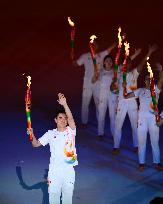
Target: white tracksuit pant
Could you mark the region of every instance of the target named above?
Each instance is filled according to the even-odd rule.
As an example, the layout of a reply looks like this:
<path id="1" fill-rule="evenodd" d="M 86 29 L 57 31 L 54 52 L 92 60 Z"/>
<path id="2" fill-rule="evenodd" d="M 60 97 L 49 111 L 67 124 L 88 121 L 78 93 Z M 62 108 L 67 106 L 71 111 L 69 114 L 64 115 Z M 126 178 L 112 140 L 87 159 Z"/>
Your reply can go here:
<path id="1" fill-rule="evenodd" d="M 98 119 L 98 102 L 99 102 L 98 98 L 99 94 L 99 85 L 98 80 L 97 82 L 93 84 L 93 83 L 89 82 L 91 83 L 84 83 L 83 89 L 82 100 L 82 112 L 81 110 L 82 122 L 83 124 L 87 124 L 88 123 L 89 107 L 92 96 L 93 96 L 94 101 L 96 108 L 96 116 Z"/>
<path id="2" fill-rule="evenodd" d="M 109 95 L 105 93 L 105 91 L 104 90 L 101 94 L 100 92 L 100 98 L 98 109 L 99 107 L 98 112 L 99 113 L 98 120 L 98 135 L 104 135 L 105 121 L 105 117 L 107 109 L 107 106 L 109 110 L 110 124 L 110 130 L 112 135 L 114 134 L 115 124 L 115 117 L 117 105 L 117 95 L 112 93 L 109 94 Z"/>
<path id="3" fill-rule="evenodd" d="M 72 199 L 74 187 L 75 177 L 75 172 L 73 166 L 69 166 L 69 167 L 56 168 L 56 167 L 49 171 L 48 178 L 49 182 L 49 186 L 48 190 L 49 194 L 49 203 L 52 204 L 60 204 L 60 198 L 62 193 L 62 204 L 72 204 Z"/>
<path id="4" fill-rule="evenodd" d="M 122 127 L 127 113 L 128 113 L 132 129 L 133 142 L 133 146 L 136 147 L 138 146 L 137 132 L 137 128 L 138 110 L 138 106 L 135 98 L 131 98 L 129 99 L 122 99 L 118 101 L 117 112 L 115 120 L 115 124 L 114 139 L 114 148 L 119 148 L 120 144 L 121 137 L 122 131 Z"/>
<path id="5" fill-rule="evenodd" d="M 153 163 L 157 163 L 156 164 L 160 163 L 160 158 L 159 141 L 159 127 L 157 127 L 155 119 L 155 117 L 152 113 L 148 112 L 139 112 L 138 119 L 138 148 L 139 162 L 140 164 L 144 164 L 145 162 L 146 144 L 147 138 L 147 133 L 149 130 L 151 144 L 152 148 L 153 158 Z"/>

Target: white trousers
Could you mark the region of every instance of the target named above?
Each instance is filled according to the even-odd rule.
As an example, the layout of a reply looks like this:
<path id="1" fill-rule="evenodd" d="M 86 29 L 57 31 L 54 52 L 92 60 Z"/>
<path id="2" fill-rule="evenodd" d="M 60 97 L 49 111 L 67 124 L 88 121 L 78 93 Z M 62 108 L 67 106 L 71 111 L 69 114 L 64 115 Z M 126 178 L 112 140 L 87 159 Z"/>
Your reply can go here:
<path id="1" fill-rule="evenodd" d="M 110 130 L 112 135 L 114 134 L 115 124 L 115 117 L 117 105 L 117 95 L 112 93 L 109 94 L 109 97 L 105 92 L 101 92 L 103 93 L 100 93 L 100 96 L 98 110 L 99 115 L 98 118 L 98 135 L 104 135 L 105 122 L 105 118 L 107 109 L 107 106 L 109 110 L 110 126 Z"/>
<path id="2" fill-rule="evenodd" d="M 138 121 L 138 147 L 139 163 L 144 165 L 145 161 L 146 148 L 147 134 L 148 130 L 150 135 L 150 140 L 152 148 L 153 158 L 153 163 L 157 163 L 156 164 L 160 163 L 160 157 L 159 140 L 159 127 L 157 127 L 155 119 L 155 117 L 152 113 L 148 112 L 139 112 Z"/>
<path id="3" fill-rule="evenodd" d="M 114 139 L 114 148 L 119 148 L 120 144 L 121 137 L 122 133 L 122 127 L 127 113 L 128 113 L 132 129 L 133 142 L 133 146 L 136 147 L 138 146 L 137 132 L 137 128 L 138 112 L 138 108 L 137 103 L 135 98 L 132 98 L 128 99 L 122 99 L 118 101 L 117 112 L 115 120 L 115 124 Z"/>
<path id="4" fill-rule="evenodd" d="M 48 175 L 49 185 L 48 191 L 49 193 L 49 204 L 60 204 L 61 193 L 62 195 L 62 204 L 72 204 L 72 199 L 74 187 L 75 177 L 75 172 L 73 167 L 72 166 L 68 168 L 56 168 L 52 170 L 50 170 Z"/>
<path id="5" fill-rule="evenodd" d="M 81 119 L 83 124 L 87 124 L 88 123 L 89 107 L 92 96 L 93 96 L 94 101 L 96 108 L 96 116 L 98 119 L 98 104 L 99 98 L 98 100 L 99 92 L 99 85 L 97 81 L 95 84 L 90 83 L 88 84 L 84 84 L 83 89 L 82 98 L 82 102 Z"/>

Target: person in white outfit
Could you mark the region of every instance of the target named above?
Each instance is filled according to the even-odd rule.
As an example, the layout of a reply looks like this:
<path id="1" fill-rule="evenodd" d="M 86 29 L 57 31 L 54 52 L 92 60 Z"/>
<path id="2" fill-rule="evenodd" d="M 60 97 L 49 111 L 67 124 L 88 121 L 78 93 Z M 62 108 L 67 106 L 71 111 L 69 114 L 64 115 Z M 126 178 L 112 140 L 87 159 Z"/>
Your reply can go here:
<path id="1" fill-rule="evenodd" d="M 159 138 L 159 128 L 156 123 L 156 117 L 154 113 L 154 110 L 152 106 L 152 100 L 150 88 L 150 77 L 148 73 L 145 78 L 145 86 L 144 88 L 140 88 L 131 93 L 126 96 L 126 98 L 137 97 L 139 98 L 140 105 L 139 109 L 138 118 L 138 146 L 139 166 L 139 170 L 144 172 L 145 164 L 146 144 L 148 131 L 149 131 L 151 144 L 153 156 L 153 162 L 157 170 L 163 170 L 163 166 L 160 163 L 160 159 Z M 163 71 L 161 71 L 159 79 L 157 85 L 155 86 L 156 100 L 157 101 L 158 101 L 161 88 L 163 84 Z"/>
<path id="2" fill-rule="evenodd" d="M 33 133 L 33 129 L 27 129 L 28 133 L 33 135 L 33 139 L 32 143 L 33 147 L 38 147 L 42 145 L 44 146 L 49 144 L 50 148 L 51 155 L 50 160 L 48 176 L 48 180 L 49 188 L 48 186 L 49 200 L 49 204 L 60 204 L 60 199 L 62 194 L 62 204 L 72 204 L 72 200 L 74 187 L 75 177 L 75 172 L 73 167 L 78 164 L 75 145 L 76 126 L 71 112 L 67 104 L 66 99 L 63 94 L 59 93 L 58 96 L 58 103 L 63 106 L 64 110 L 59 110 L 56 115 L 54 120 L 58 128 L 51 130 L 47 131 L 42 137 L 37 140 Z"/>
<path id="3" fill-rule="evenodd" d="M 129 117 L 131 125 L 132 130 L 133 142 L 134 150 L 136 153 L 138 148 L 137 131 L 137 125 L 138 111 L 138 107 L 137 102 L 135 98 L 130 98 L 128 99 L 124 98 L 123 93 L 123 74 L 121 71 L 121 75 L 119 78 L 119 84 L 118 82 L 119 90 L 118 103 L 117 108 L 117 112 L 115 120 L 114 142 L 114 147 L 111 153 L 115 155 L 119 154 L 120 150 L 120 148 L 119 150 L 121 138 L 122 132 L 122 128 L 127 112 Z M 153 46 L 149 46 L 149 49 L 147 54 L 142 61 L 137 67 L 137 68 L 132 69 L 132 63 L 131 59 L 128 60 L 127 75 L 126 80 L 127 86 L 126 84 L 127 93 L 129 93 L 133 91 L 133 90 L 137 88 L 137 81 L 138 77 L 141 72 L 146 61 L 146 58 L 150 56 L 157 48 L 156 44 Z"/>
<path id="4" fill-rule="evenodd" d="M 115 120 L 115 116 L 117 104 L 117 99 L 118 95 L 111 92 L 110 89 L 110 85 L 111 85 L 114 74 L 113 69 L 113 59 L 111 55 L 109 54 L 104 57 L 103 64 L 103 69 L 100 70 L 99 77 L 99 95 L 98 114 L 99 112 L 98 119 L 98 137 L 96 137 L 100 140 L 103 140 L 105 124 L 105 119 L 107 108 L 108 106 L 109 111 L 110 125 L 110 129 L 112 136 L 114 132 Z"/>
<path id="5" fill-rule="evenodd" d="M 88 53 L 82 54 L 77 60 L 73 62 L 74 66 L 79 66 L 84 65 L 85 71 L 83 85 L 82 100 L 81 119 L 82 124 L 81 125 L 82 128 L 86 128 L 87 127 L 89 112 L 89 107 L 92 96 L 93 96 L 94 101 L 96 108 L 96 116 L 98 119 L 98 104 L 99 86 L 99 82 L 97 81 L 94 83 L 92 83 L 93 75 L 94 77 L 94 67 L 92 59 L 91 54 L 89 51 Z M 98 52 L 98 44 L 96 39 L 95 42 L 95 51 L 96 55 L 95 55 L 98 68 L 100 69 L 103 62 L 103 58 L 112 51 L 112 49 L 117 45 L 115 44 L 114 44 L 107 49 L 101 52 Z"/>

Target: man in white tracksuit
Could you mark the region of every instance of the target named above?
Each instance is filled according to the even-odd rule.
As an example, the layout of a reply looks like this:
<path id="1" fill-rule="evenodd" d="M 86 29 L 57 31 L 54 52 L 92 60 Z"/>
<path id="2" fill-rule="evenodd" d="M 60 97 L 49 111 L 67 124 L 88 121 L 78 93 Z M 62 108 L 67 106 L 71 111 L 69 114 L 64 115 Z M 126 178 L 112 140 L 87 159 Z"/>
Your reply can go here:
<path id="1" fill-rule="evenodd" d="M 118 103 L 117 108 L 117 112 L 115 120 L 114 142 L 114 147 L 112 153 L 116 155 L 116 154 L 120 153 L 119 152 L 120 143 L 121 137 L 122 128 L 127 112 L 129 117 L 132 129 L 134 151 L 137 151 L 138 144 L 137 133 L 137 127 L 138 111 L 137 102 L 135 98 L 130 98 L 128 99 L 124 98 L 123 93 L 123 75 L 121 71 L 121 75 L 119 78 L 119 84 L 118 82 L 119 90 Z M 141 72 L 146 61 L 146 58 L 150 56 L 156 49 L 157 48 L 154 44 L 154 46 L 149 46 L 149 49 L 147 54 L 137 68 L 133 69 L 132 68 L 131 64 L 131 60 L 129 60 L 127 70 L 127 75 L 126 80 L 127 86 L 126 84 L 127 93 L 129 93 L 136 89 L 137 87 L 137 80 L 140 72 Z"/>
<path id="2" fill-rule="evenodd" d="M 87 125 L 88 121 L 89 109 L 89 105 L 92 97 L 92 95 L 94 100 L 96 108 L 96 117 L 98 117 L 98 104 L 99 86 L 99 81 L 97 81 L 94 83 L 92 83 L 92 79 L 94 75 L 94 67 L 92 59 L 91 54 L 90 52 L 83 54 L 82 54 L 76 62 L 74 62 L 74 63 L 75 66 L 79 66 L 84 65 L 85 71 L 83 84 L 82 103 L 81 118 L 82 124 L 82 126 L 84 129 Z M 106 50 L 101 52 L 97 52 L 98 48 L 97 42 L 95 40 L 95 51 L 97 54 L 95 55 L 98 68 L 101 68 L 102 62 L 103 64 L 103 59 L 106 55 L 110 53 L 111 51 L 115 46 L 115 44 L 114 44 Z"/>
<path id="3" fill-rule="evenodd" d="M 48 176 L 48 182 L 49 186 L 48 190 L 49 194 L 49 204 L 60 204 L 60 198 L 62 194 L 62 204 L 72 204 L 72 199 L 74 187 L 75 177 L 75 172 L 73 166 L 78 165 L 75 144 L 76 126 L 71 112 L 67 104 L 66 99 L 63 94 L 59 93 L 58 96 L 58 100 L 59 104 L 63 106 L 65 110 L 61 110 L 57 112 L 55 119 L 56 125 L 57 123 L 57 128 L 49 131 L 45 133 L 42 137 L 37 140 L 34 135 L 32 129 L 28 129 L 28 133 L 30 133 L 33 135 L 33 139 L 32 143 L 33 147 L 38 147 L 42 145 L 44 146 L 49 144 L 50 148 L 51 155 L 50 160 Z M 67 126 L 67 122 L 68 124 L 70 126 Z"/>
<path id="4" fill-rule="evenodd" d="M 138 146 L 139 166 L 139 170 L 144 172 L 145 164 L 146 143 L 147 139 L 147 133 L 149 130 L 151 144 L 152 148 L 153 158 L 153 162 L 157 170 L 163 170 L 163 168 L 161 164 L 160 163 L 160 159 L 159 138 L 159 128 L 156 123 L 156 119 L 152 103 L 152 100 L 150 88 L 150 76 L 146 74 L 145 81 L 145 86 L 144 88 L 140 88 L 134 91 L 134 92 L 127 95 L 127 98 L 134 97 L 138 97 L 140 102 L 139 112 L 138 117 Z M 159 95 L 163 82 L 163 72 L 161 72 L 160 75 L 157 85 L 155 86 L 156 100 L 158 102 Z"/>
<path id="5" fill-rule="evenodd" d="M 117 99 L 118 95 L 111 92 L 110 89 L 110 85 L 111 85 L 114 74 L 113 69 L 113 60 L 111 55 L 107 55 L 104 57 L 103 64 L 103 69 L 101 69 L 99 76 L 99 97 L 98 114 L 99 112 L 98 121 L 98 139 L 101 140 L 103 139 L 105 124 L 105 119 L 107 108 L 108 106 L 109 111 L 110 125 L 110 129 L 112 136 L 114 132 L 115 120 L 115 116 L 117 105 Z"/>

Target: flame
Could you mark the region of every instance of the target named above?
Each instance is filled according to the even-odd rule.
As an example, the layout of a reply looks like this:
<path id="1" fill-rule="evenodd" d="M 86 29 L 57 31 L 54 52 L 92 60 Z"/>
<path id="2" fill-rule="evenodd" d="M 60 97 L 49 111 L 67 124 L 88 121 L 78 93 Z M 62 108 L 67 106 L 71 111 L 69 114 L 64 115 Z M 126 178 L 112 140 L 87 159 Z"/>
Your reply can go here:
<path id="1" fill-rule="evenodd" d="M 28 88 L 30 88 L 31 82 L 31 76 L 27 76 L 28 81 L 27 84 Z"/>
<path id="2" fill-rule="evenodd" d="M 74 27 L 75 24 L 74 23 L 71 19 L 72 18 L 68 17 L 68 21 L 70 26 Z"/>
<path id="3" fill-rule="evenodd" d="M 119 43 L 118 47 L 121 48 L 122 44 L 122 38 L 120 34 L 121 32 L 121 27 L 119 27 L 118 30 L 118 37 Z"/>
<path id="4" fill-rule="evenodd" d="M 93 43 L 95 39 L 96 39 L 98 38 L 94 35 L 93 34 L 90 38 L 90 42 Z"/>
<path id="5" fill-rule="evenodd" d="M 153 73 L 149 62 L 147 61 L 147 67 L 148 71 L 150 74 L 150 78 L 153 78 Z M 147 59 L 148 61 L 149 57 L 147 57 Z"/>
<path id="6" fill-rule="evenodd" d="M 124 41 L 125 51 L 125 55 L 128 56 L 129 56 L 129 47 L 130 49 L 129 43 L 125 42 Z"/>

